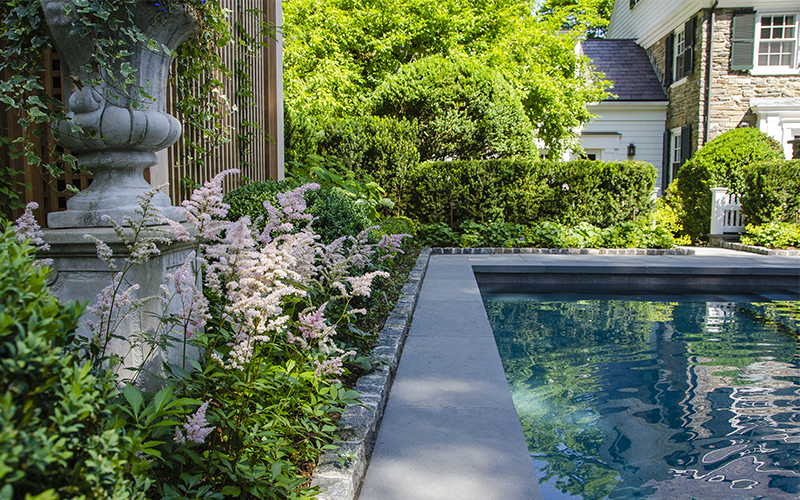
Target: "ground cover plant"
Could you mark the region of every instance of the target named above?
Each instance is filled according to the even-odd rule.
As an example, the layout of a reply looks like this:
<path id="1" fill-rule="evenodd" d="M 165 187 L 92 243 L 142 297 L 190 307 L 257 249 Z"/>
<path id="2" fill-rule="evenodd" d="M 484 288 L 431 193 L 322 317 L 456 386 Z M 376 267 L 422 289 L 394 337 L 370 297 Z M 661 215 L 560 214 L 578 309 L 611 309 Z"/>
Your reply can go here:
<path id="1" fill-rule="evenodd" d="M 162 221 L 144 198 L 138 220 L 129 220 L 130 229 L 114 227 L 131 252 L 128 259 L 117 259 L 105 242 L 95 241 L 99 257 L 118 271 L 96 304 L 89 306 L 89 336 L 74 334 L 81 305 L 69 304 L 64 311 L 41 284 L 47 271 L 38 271 L 36 285 L 49 314 L 31 314 L 28 329 L 35 332 L 38 325 L 53 325 L 40 336 L 56 347 L 41 347 L 50 363 L 75 374 L 77 382 L 64 388 L 61 379 L 43 374 L 50 386 L 11 386 L 13 371 L 3 371 L 4 424 L 0 453 L 11 454 L 24 443 L 16 441 L 21 434 L 7 431 L 30 423 L 30 412 L 55 431 L 51 439 L 89 439 L 98 446 L 87 466 L 99 469 L 83 482 L 67 482 L 52 464 L 70 461 L 69 450 L 55 456 L 44 453 L 38 470 L 28 456 L 0 470 L 3 498 L 81 496 L 88 498 L 309 498 L 308 474 L 319 453 L 328 448 L 335 431 L 335 416 L 357 396 L 338 381 L 346 374 L 345 363 L 364 361 L 359 342 L 369 336 L 356 327 L 355 318 L 366 313 L 374 281 L 388 277 L 386 270 L 401 245 L 402 235 L 384 235 L 370 242 L 368 231 L 321 244 L 302 195 L 319 187 L 308 183 L 277 196 L 277 204 L 266 203 L 266 223 L 258 229 L 246 215 L 236 221 L 226 221 L 227 206 L 222 200 L 222 173 L 193 194 L 182 206 L 198 236 L 192 237 L 181 224 L 171 223 L 177 239 L 191 241 L 195 248 L 183 266 L 168 277 L 163 296 L 152 299 L 162 303 L 159 327 L 126 341 L 117 338 L 113 325 L 145 304 L 136 294 L 137 286 L 126 282 L 125 271 L 156 253 L 165 235 L 149 224 Z M 154 357 L 160 348 L 172 348 L 184 354 L 196 349 L 197 357 L 185 356 L 158 374 L 146 361 L 121 371 L 123 356 L 115 346 L 138 344 Z M 61 403 L 54 417 L 45 412 L 64 389 L 86 394 L 79 409 Z M 24 330 L 9 338 L 9 321 L 3 320 L 2 349 L 12 349 L 30 335 Z M 31 250 L 4 251 L 2 256 L 30 269 Z M 28 212 L 16 230 L 27 243 L 37 230 Z M 154 380 L 163 388 L 152 392 L 141 388 Z M 3 288 L 19 286 L 15 278 L 3 278 Z M 201 267 L 204 292 L 200 292 L 196 273 Z M 53 418 L 65 418 L 62 427 L 53 427 Z M 64 316 L 63 327 L 50 318 Z"/>

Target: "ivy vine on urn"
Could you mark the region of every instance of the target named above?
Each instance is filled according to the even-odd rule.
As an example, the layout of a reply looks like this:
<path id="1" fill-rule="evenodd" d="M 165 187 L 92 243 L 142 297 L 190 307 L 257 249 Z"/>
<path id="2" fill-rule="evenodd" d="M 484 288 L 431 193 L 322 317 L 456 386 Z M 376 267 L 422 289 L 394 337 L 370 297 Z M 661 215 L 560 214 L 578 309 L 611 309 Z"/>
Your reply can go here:
<path id="1" fill-rule="evenodd" d="M 52 127 L 56 141 L 71 151 L 93 174 L 93 184 L 68 200 L 66 211 L 49 213 L 48 225 L 52 228 L 111 226 L 102 216 L 107 215 L 121 224 L 124 217 L 133 217 L 138 206 L 138 197 L 153 188 L 143 178 L 144 169 L 157 164 L 156 152 L 175 144 L 181 133 L 181 122 L 166 112 L 166 85 L 175 49 L 195 33 L 199 25 L 197 14 L 191 6 L 176 2 L 165 8 L 154 2 L 138 0 L 127 6 L 131 13 L 127 18 L 115 19 L 102 26 L 98 34 L 81 30 L 76 20 L 81 14 L 77 0 L 40 0 L 53 43 L 59 54 L 69 90 L 65 105 L 69 120 L 55 122 Z M 98 63 L 94 53 L 97 46 L 92 37 L 108 37 L 111 47 L 125 47 L 113 58 L 109 68 Z M 166 217 L 179 221 L 181 217 L 166 194 L 158 193 L 152 203 Z M 141 43 L 124 43 L 123 35 L 129 37 L 139 29 Z"/>

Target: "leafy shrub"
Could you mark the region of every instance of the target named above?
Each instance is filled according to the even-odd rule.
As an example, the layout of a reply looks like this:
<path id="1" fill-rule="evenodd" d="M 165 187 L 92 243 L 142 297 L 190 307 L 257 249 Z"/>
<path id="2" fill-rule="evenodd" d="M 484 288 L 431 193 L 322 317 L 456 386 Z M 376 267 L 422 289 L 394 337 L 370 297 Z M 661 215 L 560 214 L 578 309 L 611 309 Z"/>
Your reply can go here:
<path id="1" fill-rule="evenodd" d="M 91 373 L 91 363 L 83 363 L 70 350 L 84 305 L 75 303 L 62 304 L 46 287 L 49 269 L 33 266 L 33 252 L 31 247 L 18 243 L 13 232 L 5 227 L 0 244 L 0 482 L 4 484 L 0 492 L 2 498 L 23 498 L 43 495 L 39 498 L 142 499 L 149 484 L 142 471 L 147 463 L 133 455 L 142 440 L 110 425 L 110 401 L 117 395 L 114 381 L 107 373 Z"/>
<path id="2" fill-rule="evenodd" d="M 326 186 L 314 191 L 308 191 L 303 195 L 308 205 L 308 212 L 317 218 L 312 224 L 324 243 L 328 243 L 341 236 L 355 236 L 372 224 L 369 207 L 366 203 L 362 203 L 334 187 Z M 254 222 L 262 216 L 261 229 L 269 216 L 263 204 L 265 200 L 277 206 L 277 194 L 299 184 L 299 180 L 291 179 L 282 182 L 268 181 L 250 183 L 229 192 L 223 199 L 231 207 L 227 216 L 228 220 L 235 221 L 246 215 Z"/>
<path id="3" fill-rule="evenodd" d="M 672 235 L 666 228 L 654 225 L 648 220 L 641 218 L 636 221 L 624 222 L 604 229 L 585 223 L 569 226 L 554 222 L 547 221 L 527 227 L 518 224 L 506 223 L 497 223 L 483 224 L 473 221 L 466 221 L 459 226 L 460 232 L 453 232 L 444 222 L 420 226 L 418 242 L 421 246 L 496 247 L 574 248 L 674 248 L 675 240 Z"/>
<path id="4" fill-rule="evenodd" d="M 356 178 L 377 183 L 387 191 L 382 195 L 399 202 L 405 198 L 406 179 L 408 171 L 419 163 L 419 154 L 416 146 L 418 127 L 404 118 L 368 116 L 360 116 L 344 118 L 330 118 L 317 123 L 301 115 L 297 117 L 293 116 L 287 137 L 287 164 L 292 174 L 298 165 L 307 167 L 317 165 L 353 172 Z"/>
<path id="5" fill-rule="evenodd" d="M 320 236 L 320 242 L 327 244 L 342 236 L 355 236 L 372 225 L 368 204 L 353 199 L 338 189 L 327 187 L 307 192 L 305 196 L 309 205 L 308 212 L 316 218 L 312 223 L 315 232 Z"/>
<path id="6" fill-rule="evenodd" d="M 231 191 L 224 196 L 224 202 L 228 204 L 230 208 L 227 214 L 227 219 L 231 221 L 236 221 L 245 216 L 250 216 L 251 221 L 255 221 L 257 217 L 267 217 L 267 212 L 263 205 L 263 201 L 277 202 L 277 193 L 289 190 L 298 185 L 298 181 L 292 179 L 288 179 L 280 182 L 276 182 L 271 180 L 258 182 L 251 182 Z"/>
<path id="7" fill-rule="evenodd" d="M 797 222 L 800 211 L 800 160 L 782 160 L 750 165 L 745 169 L 744 178 L 744 187 L 742 191 L 742 210 L 751 222 L 756 225 L 772 222 Z"/>
<path id="8" fill-rule="evenodd" d="M 416 227 L 412 220 L 407 217 L 401 216 L 396 217 L 392 217 L 384 219 L 379 222 L 380 232 L 387 235 L 396 234 L 407 234 L 413 236 L 416 234 Z"/>
<path id="9" fill-rule="evenodd" d="M 421 225 L 417 231 L 417 243 L 422 247 L 449 247 L 458 246 L 460 242 L 460 236 L 456 233 L 446 224 L 442 222 L 427 224 Z"/>
<path id="10" fill-rule="evenodd" d="M 800 248 L 800 228 L 797 224 L 784 222 L 773 222 L 761 225 L 748 224 L 746 227 L 746 235 L 742 236 L 741 240 L 742 244 L 760 246 L 770 248 L 784 248 L 793 247 Z"/>
<path id="11" fill-rule="evenodd" d="M 374 115 L 404 117 L 417 123 L 419 128 L 418 148 L 420 160 L 488 159 L 515 156 L 532 156 L 536 154 L 533 125 L 525 112 L 519 93 L 499 72 L 491 70 L 472 58 L 457 56 L 449 58 L 436 55 L 422 58 L 403 66 L 396 74 L 389 77 L 376 89 L 372 97 L 371 109 Z"/>
<path id="12" fill-rule="evenodd" d="M 680 195 L 677 191 L 675 181 L 668 188 L 666 193 L 657 200 L 655 209 L 652 215 L 653 222 L 658 226 L 662 227 L 672 234 L 676 245 L 691 245 L 691 238 L 683 232 L 683 226 L 681 221 L 684 217 Z"/>
<path id="13" fill-rule="evenodd" d="M 402 210 L 406 215 L 423 223 L 444 222 L 449 221 L 451 208 L 455 223 L 471 220 L 483 223 L 495 221 L 527 225 L 541 221 L 549 221 L 572 225 L 584 222 L 603 227 L 647 215 L 652 209 L 651 193 L 656 177 L 655 167 L 643 162 L 621 162 L 607 163 L 582 160 L 563 163 L 520 160 L 493 160 L 485 161 L 425 163 L 419 166 L 409 177 L 411 196 Z"/>
<path id="14" fill-rule="evenodd" d="M 742 193 L 745 188 L 744 178 L 746 166 L 770 160 L 779 160 L 783 158 L 782 150 L 777 141 L 761 131 L 751 128 L 739 128 L 724 133 L 708 143 L 680 168 L 676 179 L 678 191 L 682 199 L 685 218 L 681 221 L 684 227 L 683 231 L 695 241 L 703 239 L 710 229 L 711 187 L 727 187 L 729 192 Z"/>

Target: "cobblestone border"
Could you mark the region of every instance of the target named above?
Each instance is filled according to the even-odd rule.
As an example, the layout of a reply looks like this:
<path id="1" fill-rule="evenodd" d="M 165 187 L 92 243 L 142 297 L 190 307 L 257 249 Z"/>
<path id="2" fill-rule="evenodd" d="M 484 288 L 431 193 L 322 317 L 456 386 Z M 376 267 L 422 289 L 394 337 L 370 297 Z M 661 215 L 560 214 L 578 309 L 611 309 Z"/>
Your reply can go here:
<path id="1" fill-rule="evenodd" d="M 388 317 L 379 335 L 374 352 L 383 363 L 382 368 L 359 378 L 354 388 L 360 393 L 359 399 L 362 404 L 348 407 L 339 420 L 337 434 L 339 440 L 333 444 L 340 449 L 321 456 L 311 484 L 321 489 L 316 498 L 320 500 L 353 500 L 359 492 L 384 410 L 394 375 L 404 344 L 413 312 L 428 265 L 431 249 L 423 249 L 417 259 L 415 267 L 411 270 L 395 307 Z"/>
<path id="2" fill-rule="evenodd" d="M 777 250 L 764 247 L 749 245 L 745 245 L 740 243 L 721 241 L 718 246 L 722 248 L 746 252 L 763 255 L 774 256 L 800 256 L 800 250 Z"/>
<path id="3" fill-rule="evenodd" d="M 437 247 L 432 249 L 432 254 L 538 254 L 613 255 L 695 255 L 695 250 L 688 247 L 676 247 L 672 249 L 653 249 L 631 248 L 623 249 L 569 248 L 494 248 L 490 247 L 482 248 L 465 248 L 451 247 L 441 248 Z"/>

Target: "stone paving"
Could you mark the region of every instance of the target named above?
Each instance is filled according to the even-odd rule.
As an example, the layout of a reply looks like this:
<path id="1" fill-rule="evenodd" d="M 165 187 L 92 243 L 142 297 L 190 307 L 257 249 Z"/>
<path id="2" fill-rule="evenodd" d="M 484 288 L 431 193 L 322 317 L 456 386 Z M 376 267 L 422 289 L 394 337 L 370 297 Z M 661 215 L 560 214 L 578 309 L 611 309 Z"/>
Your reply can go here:
<path id="1" fill-rule="evenodd" d="M 541 495 L 477 285 L 473 266 L 524 267 L 535 273 L 547 268 L 576 268 L 617 267 L 672 270 L 679 267 L 687 273 L 714 273 L 785 275 L 800 289 L 800 261 L 795 257 L 768 256 L 725 249 L 703 247 L 656 253 L 627 251 L 610 254 L 562 250 L 539 253 L 523 249 L 447 249 L 422 252 L 397 305 L 380 336 L 377 351 L 387 362 L 382 370 L 361 378 L 356 387 L 362 394 L 362 406 L 349 408 L 340 420 L 340 451 L 323 456 L 313 482 L 323 490 L 318 498 L 328 500 L 445 500 L 540 499 Z"/>

